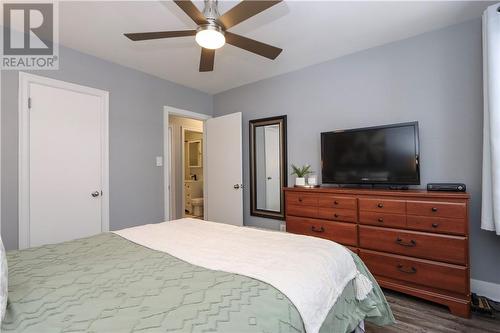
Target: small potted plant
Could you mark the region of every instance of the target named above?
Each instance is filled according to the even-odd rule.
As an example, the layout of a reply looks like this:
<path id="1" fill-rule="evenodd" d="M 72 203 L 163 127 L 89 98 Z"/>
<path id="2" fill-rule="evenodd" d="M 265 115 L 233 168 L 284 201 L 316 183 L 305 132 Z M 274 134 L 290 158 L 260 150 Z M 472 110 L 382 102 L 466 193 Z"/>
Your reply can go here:
<path id="1" fill-rule="evenodd" d="M 305 186 L 305 178 L 308 174 L 312 173 L 311 166 L 309 165 L 305 165 L 301 167 L 298 167 L 292 164 L 292 175 L 296 175 L 295 184 L 297 186 Z"/>

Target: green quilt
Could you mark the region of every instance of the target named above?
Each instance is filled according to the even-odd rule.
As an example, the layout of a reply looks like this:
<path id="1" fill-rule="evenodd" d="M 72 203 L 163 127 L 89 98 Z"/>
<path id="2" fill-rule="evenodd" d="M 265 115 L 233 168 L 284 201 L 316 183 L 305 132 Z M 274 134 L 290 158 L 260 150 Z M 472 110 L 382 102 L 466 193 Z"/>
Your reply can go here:
<path id="1" fill-rule="evenodd" d="M 115 332 L 215 332 L 240 333 L 260 332 L 264 333 L 305 332 L 301 317 L 292 303 L 275 288 L 261 281 L 240 275 L 211 270 L 192 265 L 168 254 L 152 250 L 131 242 L 112 233 L 106 233 L 95 236 L 54 245 L 50 245 L 8 253 L 9 277 L 9 297 L 6 316 L 2 324 L 1 332 L 31 332 L 35 333 L 80 332 L 108 333 Z M 379 325 L 390 324 L 395 320 L 380 289 L 377 285 L 366 300 L 360 302 L 355 299 L 353 287 L 351 282 L 341 295 L 322 326 L 320 333 L 342 333 L 352 331 L 363 318 Z M 358 257 L 353 254 L 359 270 L 372 278 Z"/>

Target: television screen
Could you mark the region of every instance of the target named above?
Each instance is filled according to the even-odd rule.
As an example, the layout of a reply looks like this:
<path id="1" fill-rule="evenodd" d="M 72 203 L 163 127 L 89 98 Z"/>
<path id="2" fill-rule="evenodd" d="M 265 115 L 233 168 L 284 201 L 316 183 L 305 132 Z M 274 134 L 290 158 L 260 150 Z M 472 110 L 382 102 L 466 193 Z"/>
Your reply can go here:
<path id="1" fill-rule="evenodd" d="M 418 130 L 418 122 L 408 123 L 366 128 L 321 133 L 322 182 L 326 184 L 398 184 L 403 185 L 420 184 L 418 157 L 419 153 Z"/>

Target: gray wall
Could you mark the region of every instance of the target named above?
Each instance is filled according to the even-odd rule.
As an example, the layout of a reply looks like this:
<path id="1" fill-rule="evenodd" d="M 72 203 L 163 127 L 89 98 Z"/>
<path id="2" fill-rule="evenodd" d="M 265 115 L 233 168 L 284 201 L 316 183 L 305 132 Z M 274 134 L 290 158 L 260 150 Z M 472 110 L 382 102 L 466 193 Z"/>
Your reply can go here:
<path id="1" fill-rule="evenodd" d="M 164 213 L 163 194 L 163 168 L 155 167 L 155 156 L 163 154 L 163 106 L 167 105 L 200 113 L 212 114 L 213 99 L 210 95 L 185 87 L 91 56 L 66 48 L 60 47 L 60 66 L 58 71 L 39 71 L 33 73 L 40 75 L 109 91 L 110 98 L 110 226 L 112 230 L 163 220 Z M 2 71 L 1 108 L 1 139 L 2 205 L 2 238 L 7 249 L 15 249 L 18 245 L 18 122 L 18 71 Z"/>
<path id="2" fill-rule="evenodd" d="M 249 184 L 248 155 L 248 121 L 252 119 L 287 114 L 288 130 L 288 162 L 296 164 L 310 163 L 315 171 L 320 171 L 320 132 L 326 131 L 409 121 L 419 121 L 421 146 L 421 169 L 422 185 L 430 182 L 449 181 L 466 183 L 472 196 L 470 213 L 472 278 L 500 283 L 500 266 L 497 259 L 500 254 L 500 238 L 489 232 L 480 230 L 481 170 L 482 142 L 482 75 L 481 20 L 474 20 L 441 30 L 364 51 L 298 71 L 226 91 L 214 96 L 214 115 L 221 115 L 238 111 L 243 113 L 244 127 L 244 183 Z M 277 221 L 249 216 L 249 191 L 247 187 L 244 194 L 245 212 L 245 224 L 276 229 L 280 226 Z"/>

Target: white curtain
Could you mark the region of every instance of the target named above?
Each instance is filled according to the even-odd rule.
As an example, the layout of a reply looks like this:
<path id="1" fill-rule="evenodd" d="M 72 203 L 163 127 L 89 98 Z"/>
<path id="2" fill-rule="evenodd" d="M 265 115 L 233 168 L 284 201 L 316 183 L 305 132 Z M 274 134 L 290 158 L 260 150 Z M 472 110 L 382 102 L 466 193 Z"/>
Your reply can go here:
<path id="1" fill-rule="evenodd" d="M 494 231 L 500 236 L 500 3 L 487 8 L 483 15 L 483 67 L 484 89 L 484 112 L 483 155 L 482 196 L 482 205 L 481 228 L 487 230 Z"/>

